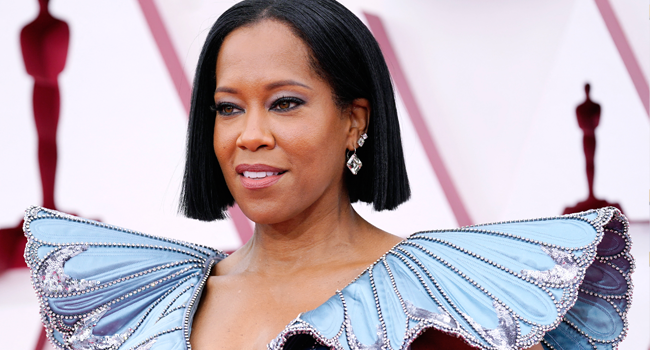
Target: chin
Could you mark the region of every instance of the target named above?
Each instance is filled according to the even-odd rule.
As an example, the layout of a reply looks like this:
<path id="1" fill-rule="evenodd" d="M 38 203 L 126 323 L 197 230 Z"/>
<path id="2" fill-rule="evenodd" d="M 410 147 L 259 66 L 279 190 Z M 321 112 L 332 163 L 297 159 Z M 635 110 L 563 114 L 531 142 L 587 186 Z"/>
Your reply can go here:
<path id="1" fill-rule="evenodd" d="M 260 203 L 252 204 L 238 204 L 245 216 L 256 224 L 260 224 L 265 225 L 273 224 L 284 221 L 281 219 L 285 216 L 282 212 L 277 206 L 270 203 L 264 204 Z"/>

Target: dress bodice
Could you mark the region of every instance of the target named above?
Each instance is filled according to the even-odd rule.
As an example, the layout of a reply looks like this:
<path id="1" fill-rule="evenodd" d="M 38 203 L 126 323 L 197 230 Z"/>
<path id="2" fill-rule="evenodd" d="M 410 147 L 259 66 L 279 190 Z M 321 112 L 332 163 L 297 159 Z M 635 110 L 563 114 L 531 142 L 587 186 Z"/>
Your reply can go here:
<path id="1" fill-rule="evenodd" d="M 479 349 L 524 349 L 540 342 L 548 349 L 562 349 L 569 345 L 592 349 L 611 349 L 624 338 L 627 325 L 626 315 L 631 299 L 631 273 L 633 269 L 627 219 L 615 208 L 603 208 L 582 213 L 558 217 L 480 225 L 451 230 L 441 230 L 415 233 L 395 246 L 344 288 L 316 309 L 299 315 L 268 345 L 268 349 L 303 349 L 316 345 L 336 349 L 405 349 L 426 329 L 433 328 L 459 337 Z M 28 240 L 25 257 L 32 272 L 32 282 L 40 300 L 42 319 L 51 342 L 62 349 L 188 349 L 193 316 L 203 287 L 213 266 L 226 256 L 223 252 L 203 246 L 144 234 L 32 206 L 26 212 L 24 229 Z"/>

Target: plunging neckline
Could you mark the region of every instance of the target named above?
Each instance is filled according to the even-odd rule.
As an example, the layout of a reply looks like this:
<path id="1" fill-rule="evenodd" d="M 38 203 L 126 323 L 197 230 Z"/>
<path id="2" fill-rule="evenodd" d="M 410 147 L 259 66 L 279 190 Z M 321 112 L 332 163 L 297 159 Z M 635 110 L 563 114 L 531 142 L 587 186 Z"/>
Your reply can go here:
<path id="1" fill-rule="evenodd" d="M 204 268 L 204 275 L 194 292 L 186 313 L 186 323 L 188 328 L 184 335 L 187 344 L 190 344 L 190 338 L 192 326 L 196 312 L 197 311 L 203 295 L 202 295 L 209 277 L 218 275 L 212 275 L 212 270 L 216 268 L 217 264 L 231 255 L 220 251 L 222 253 L 216 255 L 208 260 Z M 356 277 L 349 282 L 342 288 L 337 290 L 325 301 L 316 307 L 305 312 L 301 312 L 280 331 L 270 342 L 266 344 L 267 350 L 275 339 L 287 331 L 292 323 L 303 314 L 317 310 L 328 302 L 331 298 L 336 296 L 360 278 L 384 259 L 389 254 L 395 249 L 406 242 L 410 236 L 420 232 L 416 232 L 396 243 L 388 250 L 372 263 L 361 271 Z"/>

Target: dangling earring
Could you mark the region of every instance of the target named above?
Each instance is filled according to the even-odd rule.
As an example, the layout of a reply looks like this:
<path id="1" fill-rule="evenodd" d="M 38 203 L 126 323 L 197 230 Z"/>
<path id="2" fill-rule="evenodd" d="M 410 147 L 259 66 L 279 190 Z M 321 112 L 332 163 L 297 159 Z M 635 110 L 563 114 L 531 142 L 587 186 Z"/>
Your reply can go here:
<path id="1" fill-rule="evenodd" d="M 348 168 L 352 173 L 353 175 L 357 175 L 362 166 L 362 162 L 361 161 L 356 154 L 356 147 L 353 154 L 348 156 L 348 160 L 347 160 L 346 164 Z"/>
<path id="2" fill-rule="evenodd" d="M 346 164 L 349 169 L 353 174 L 353 175 L 357 175 L 362 166 L 362 162 L 356 154 L 356 146 L 352 155 L 347 155 L 348 160 Z M 368 138 L 367 133 L 364 132 L 359 138 L 357 141 L 358 146 L 361 147 L 364 145 L 366 139 Z M 349 153 L 349 150 L 348 152 L 345 153 Z"/>
<path id="3" fill-rule="evenodd" d="M 361 147 L 364 145 L 366 139 L 368 138 L 367 133 L 363 133 L 360 137 L 357 142 L 358 146 Z"/>

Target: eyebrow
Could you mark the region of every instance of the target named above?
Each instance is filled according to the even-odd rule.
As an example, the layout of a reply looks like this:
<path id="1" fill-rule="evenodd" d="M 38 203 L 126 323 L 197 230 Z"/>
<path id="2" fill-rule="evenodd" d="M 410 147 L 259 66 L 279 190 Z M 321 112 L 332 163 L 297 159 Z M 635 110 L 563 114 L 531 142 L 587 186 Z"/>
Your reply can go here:
<path id="1" fill-rule="evenodd" d="M 304 84 L 294 80 L 283 80 L 271 83 L 265 86 L 266 90 L 272 90 L 279 87 L 288 86 L 300 86 L 312 90 L 312 88 Z M 238 93 L 238 90 L 226 86 L 222 86 L 215 89 L 215 93 L 219 92 L 223 92 L 235 94 Z"/>
<path id="2" fill-rule="evenodd" d="M 232 94 L 236 94 L 238 91 L 235 89 L 228 87 L 219 87 L 215 89 L 215 93 L 222 92 L 230 93 Z"/>
<path id="3" fill-rule="evenodd" d="M 280 81 L 268 84 L 266 87 L 267 90 L 271 90 L 279 87 L 286 86 L 300 86 L 311 90 L 311 87 L 308 86 L 304 84 L 294 80 L 284 80 Z"/>

